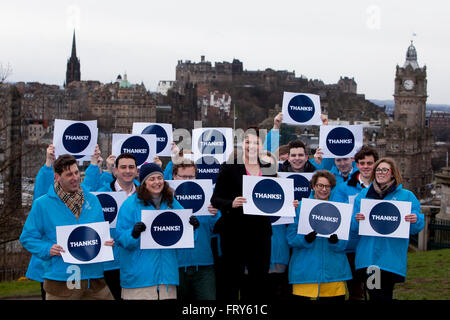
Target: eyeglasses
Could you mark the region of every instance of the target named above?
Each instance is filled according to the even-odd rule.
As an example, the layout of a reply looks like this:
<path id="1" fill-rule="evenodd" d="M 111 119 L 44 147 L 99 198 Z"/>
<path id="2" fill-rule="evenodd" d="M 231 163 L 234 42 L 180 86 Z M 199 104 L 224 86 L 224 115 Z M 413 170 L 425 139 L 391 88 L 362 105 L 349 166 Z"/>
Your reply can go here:
<path id="1" fill-rule="evenodd" d="M 326 185 L 319 183 L 315 185 L 316 187 L 320 189 L 324 189 L 324 188 L 328 190 L 329 189 L 331 189 L 331 185 Z"/>
<path id="2" fill-rule="evenodd" d="M 391 171 L 393 171 L 389 168 L 378 168 L 374 171 L 377 173 L 381 173 L 386 174 Z"/>
<path id="3" fill-rule="evenodd" d="M 184 180 L 190 180 L 195 179 L 195 175 L 179 175 L 177 174 L 178 177 Z"/>

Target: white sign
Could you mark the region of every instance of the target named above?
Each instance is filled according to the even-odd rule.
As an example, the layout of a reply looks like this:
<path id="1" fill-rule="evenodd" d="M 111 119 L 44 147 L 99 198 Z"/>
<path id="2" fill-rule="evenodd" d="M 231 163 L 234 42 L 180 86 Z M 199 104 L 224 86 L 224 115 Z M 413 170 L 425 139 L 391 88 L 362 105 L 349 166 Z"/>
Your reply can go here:
<path id="1" fill-rule="evenodd" d="M 104 243 L 110 239 L 111 241 L 109 224 L 108 222 L 99 222 L 95 223 L 81 224 L 76 225 L 56 226 L 57 244 L 63 248 L 65 252 L 61 252 L 61 255 L 65 263 L 86 264 L 110 261 L 114 260 L 113 251 L 112 246 L 106 246 Z"/>
<path id="2" fill-rule="evenodd" d="M 171 156 L 171 150 L 173 139 L 173 133 L 172 124 L 162 123 L 155 123 L 137 122 L 133 123 L 132 134 L 152 134 L 156 135 L 157 145 L 156 156 Z"/>
<path id="3" fill-rule="evenodd" d="M 301 93 L 284 92 L 283 97 L 282 107 L 283 119 L 283 123 L 294 125 L 322 125 L 321 114 L 320 96 L 315 94 Z"/>
<path id="4" fill-rule="evenodd" d="M 328 125 L 320 127 L 319 142 L 319 146 L 323 153 L 323 158 L 346 158 L 353 157 L 362 146 L 363 144 L 363 128 L 361 125 L 335 126 Z"/>
<path id="5" fill-rule="evenodd" d="M 214 155 L 216 159 L 218 159 L 220 163 L 227 161 L 228 157 L 230 156 L 234 149 L 233 131 L 232 128 L 197 128 L 192 131 L 192 151 L 196 158 L 200 155 Z"/>
<path id="6" fill-rule="evenodd" d="M 405 221 L 405 216 L 411 213 L 411 202 L 405 201 L 376 200 L 370 199 L 361 199 L 360 213 L 364 214 L 365 219 L 359 221 L 359 235 L 386 237 L 401 238 L 409 238 L 410 226 L 410 222 Z"/>
<path id="7" fill-rule="evenodd" d="M 152 163 L 154 158 L 156 154 L 156 135 L 150 135 L 146 134 L 142 135 L 126 134 L 113 134 L 112 139 L 112 154 L 116 156 L 116 157 L 123 153 L 129 153 L 133 155 L 136 159 L 137 167 L 139 168 L 145 163 Z"/>
<path id="8" fill-rule="evenodd" d="M 294 197 L 294 183 L 292 179 L 275 178 L 256 176 L 251 176 L 243 175 L 243 196 L 247 201 L 243 206 L 243 210 L 244 214 L 270 216 L 276 216 L 295 217 L 295 209 L 293 205 Z"/>
<path id="9" fill-rule="evenodd" d="M 300 201 L 304 198 L 309 198 L 310 195 L 312 190 L 311 191 L 310 181 L 314 173 L 313 172 L 307 173 L 285 172 L 278 172 L 278 175 L 282 178 L 294 179 L 294 199 Z"/>
<path id="10" fill-rule="evenodd" d="M 349 204 L 312 199 L 303 199 L 301 206 L 297 233 L 306 235 L 313 231 L 317 232 L 317 236 L 327 238 L 331 235 L 336 234 L 340 240 L 348 240 L 350 228 L 353 206 Z"/>
<path id="11" fill-rule="evenodd" d="M 55 148 L 55 154 L 56 158 L 63 154 L 70 154 L 79 159 L 83 158 L 85 156 L 90 156 L 94 154 L 98 136 L 97 120 L 87 121 L 76 121 L 55 119 L 54 126 L 53 144 Z"/>
<path id="12" fill-rule="evenodd" d="M 213 215 L 208 211 L 208 207 L 213 193 L 213 189 L 212 180 L 208 179 L 202 179 L 200 180 L 167 180 L 169 185 L 174 191 L 174 195 L 175 199 L 179 202 L 184 209 L 192 209 L 192 215 Z"/>
<path id="13" fill-rule="evenodd" d="M 271 222 L 272 226 L 277 225 L 285 224 L 289 224 L 294 223 L 294 217 L 282 217 L 272 216 L 274 217 L 270 217 Z"/>
<path id="14" fill-rule="evenodd" d="M 178 209 L 176 210 L 142 210 L 141 217 L 142 222 L 146 225 L 146 230 L 141 235 L 141 239 L 140 243 L 141 249 L 165 249 L 188 248 L 194 248 L 194 231 L 193 226 L 189 223 L 189 219 L 192 214 L 192 210 L 188 209 Z"/>
<path id="15" fill-rule="evenodd" d="M 127 198 L 126 192 L 91 192 L 92 194 L 96 195 L 102 207 L 103 212 L 105 221 L 109 223 L 110 228 L 116 228 L 117 219 L 117 215 L 122 204 Z"/>

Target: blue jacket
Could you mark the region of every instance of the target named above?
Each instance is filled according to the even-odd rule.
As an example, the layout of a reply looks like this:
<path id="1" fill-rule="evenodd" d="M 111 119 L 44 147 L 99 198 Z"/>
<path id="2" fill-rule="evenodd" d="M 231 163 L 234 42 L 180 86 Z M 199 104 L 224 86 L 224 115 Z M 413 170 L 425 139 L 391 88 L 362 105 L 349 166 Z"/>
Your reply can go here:
<path id="1" fill-rule="evenodd" d="M 341 183 L 336 186 L 333 191 L 333 201 L 345 203 L 349 203 L 349 196 L 355 196 L 359 193 L 364 189 L 361 185 L 358 178 L 359 170 L 353 173 L 349 180 Z M 347 247 L 345 251 L 348 252 L 356 252 L 356 247 L 359 237 L 358 232 L 350 232 L 349 239 Z"/>
<path id="2" fill-rule="evenodd" d="M 352 278 L 351 270 L 344 250 L 347 245 L 347 241 L 341 239 L 335 244 L 331 244 L 327 238 L 318 237 L 311 243 L 305 242 L 305 235 L 297 234 L 299 217 L 301 206 L 301 201 L 299 206 L 296 210 L 296 215 L 294 223 L 288 225 L 287 230 L 287 239 L 289 246 L 293 248 L 291 259 L 289 265 L 289 283 L 293 284 L 310 283 L 324 283 L 348 280 Z M 309 198 L 313 198 L 312 194 Z M 330 201 L 334 201 L 332 198 Z"/>
<path id="3" fill-rule="evenodd" d="M 271 248 L 270 269 L 274 268 L 274 264 L 282 264 L 287 265 L 289 264 L 290 252 L 286 236 L 287 228 L 287 224 L 282 224 L 280 225 L 272 225 Z"/>
<path id="4" fill-rule="evenodd" d="M 200 226 L 195 230 L 194 235 L 194 248 L 176 249 L 178 264 L 179 267 L 199 266 L 213 265 L 214 263 L 212 251 L 211 246 L 211 239 L 214 226 L 220 216 L 220 211 L 214 216 L 196 216 L 200 223 Z"/>
<path id="5" fill-rule="evenodd" d="M 356 247 L 355 268 L 358 269 L 366 268 L 373 265 L 377 266 L 382 270 L 394 273 L 406 277 L 407 263 L 407 252 L 409 243 L 409 239 L 369 236 L 360 236 Z M 401 184 L 383 198 L 384 200 L 403 201 L 407 201 L 411 202 L 411 213 L 417 214 L 417 222 L 410 225 L 410 234 L 417 234 L 424 228 L 424 216 L 421 212 L 420 203 L 411 191 L 404 189 Z M 359 224 L 356 220 L 356 213 L 360 213 L 361 199 L 370 198 L 374 199 L 370 196 L 372 185 L 361 191 L 355 199 L 351 227 L 351 232 L 358 232 Z"/>
<path id="6" fill-rule="evenodd" d="M 58 196 L 55 191 L 53 186 L 50 186 L 47 194 L 37 199 L 34 203 L 25 223 L 20 237 L 20 241 L 25 249 L 43 261 L 42 265 L 43 269 L 42 278 L 60 281 L 67 281 L 68 276 L 67 269 L 72 264 L 64 263 L 61 256 L 50 256 L 50 248 L 56 243 L 56 226 L 72 225 L 99 222 L 104 221 L 102 209 L 97 197 L 89 193 L 83 189 L 85 199 L 78 221 L 74 215 Z M 103 263 L 94 263 L 92 264 L 79 264 L 81 271 L 81 280 L 99 278 L 103 277 Z"/>
<path id="7" fill-rule="evenodd" d="M 140 236 L 136 239 L 132 237 L 132 231 L 135 224 L 141 221 L 141 210 L 157 210 L 151 205 L 147 206 L 134 194 L 124 201 L 119 211 L 116 229 L 116 239 L 120 247 L 120 274 L 121 286 L 124 288 L 135 288 L 153 286 L 162 284 L 167 285 L 179 285 L 178 263 L 175 249 L 140 249 Z M 172 204 L 173 209 L 184 209 L 175 198 Z M 166 202 L 161 202 L 160 210 L 170 209 Z"/>

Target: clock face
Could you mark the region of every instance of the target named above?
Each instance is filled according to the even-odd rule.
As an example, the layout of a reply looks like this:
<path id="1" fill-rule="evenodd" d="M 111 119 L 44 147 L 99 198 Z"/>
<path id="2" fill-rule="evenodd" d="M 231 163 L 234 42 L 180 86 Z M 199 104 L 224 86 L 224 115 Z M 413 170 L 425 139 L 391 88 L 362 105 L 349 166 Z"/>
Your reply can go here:
<path id="1" fill-rule="evenodd" d="M 412 80 L 408 79 L 409 80 L 405 80 L 403 84 L 404 88 L 407 90 L 412 90 L 414 86 L 414 82 Z"/>

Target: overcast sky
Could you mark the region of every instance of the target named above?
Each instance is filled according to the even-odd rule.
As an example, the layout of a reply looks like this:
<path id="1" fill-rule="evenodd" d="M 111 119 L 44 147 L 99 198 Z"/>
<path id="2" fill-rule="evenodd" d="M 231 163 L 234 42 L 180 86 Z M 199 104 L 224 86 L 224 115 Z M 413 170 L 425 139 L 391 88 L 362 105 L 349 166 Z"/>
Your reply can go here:
<path id="1" fill-rule="evenodd" d="M 450 2 L 443 0 L 380 1 L 352 0 L 335 1 L 271 0 L 246 1 L 242 0 L 138 1 L 97 1 L 1 0 L 0 5 L 0 62 L 10 64 L 14 72 L 7 81 L 32 81 L 62 85 L 65 79 L 66 64 L 71 52 L 72 34 L 76 29 L 77 54 L 81 62 L 81 80 L 98 80 L 105 83 L 114 81 L 118 74 L 126 72 L 131 83 L 144 83 L 148 90 L 155 91 L 159 80 L 174 80 L 177 60 L 200 61 L 200 56 L 205 55 L 207 61 L 231 61 L 236 58 L 242 61 L 246 70 L 262 70 L 269 69 L 295 71 L 296 76 L 303 75 L 310 79 L 322 79 L 326 84 L 336 83 L 341 76 L 353 77 L 358 85 L 358 93 L 365 94 L 367 99 L 393 99 L 395 70 L 397 64 L 403 66 L 407 49 L 412 38 L 417 49 L 419 66 L 427 65 L 428 103 L 450 104 L 449 78 L 450 74 Z"/>

